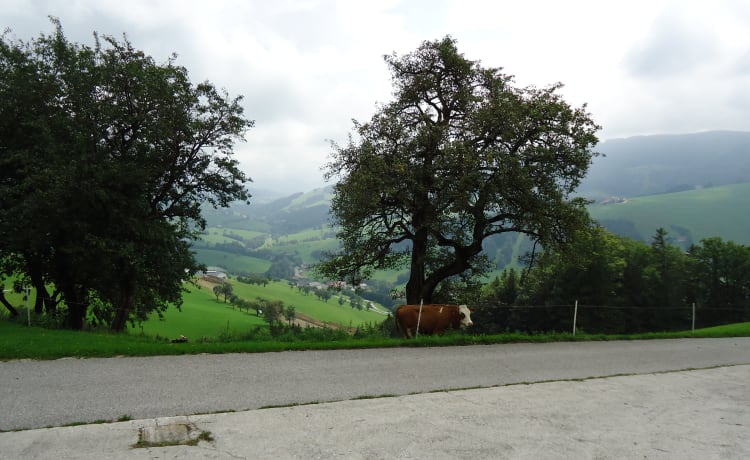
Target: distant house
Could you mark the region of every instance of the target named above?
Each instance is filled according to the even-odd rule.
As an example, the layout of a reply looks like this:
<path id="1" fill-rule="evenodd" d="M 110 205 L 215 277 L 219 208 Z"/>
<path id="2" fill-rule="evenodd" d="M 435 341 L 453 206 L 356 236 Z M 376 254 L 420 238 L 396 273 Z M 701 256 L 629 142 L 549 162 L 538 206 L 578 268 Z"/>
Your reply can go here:
<path id="1" fill-rule="evenodd" d="M 223 280 L 228 278 L 227 272 L 225 268 L 213 266 L 208 266 L 205 272 L 198 272 L 197 275 L 201 277 L 206 277 L 217 278 Z"/>
<path id="2" fill-rule="evenodd" d="M 313 281 L 308 283 L 308 286 L 317 290 L 323 290 L 327 288 L 328 287 L 324 284 L 319 282 Z"/>
<path id="3" fill-rule="evenodd" d="M 327 286 L 331 288 L 340 290 L 346 288 L 347 284 L 343 281 L 328 281 Z"/>

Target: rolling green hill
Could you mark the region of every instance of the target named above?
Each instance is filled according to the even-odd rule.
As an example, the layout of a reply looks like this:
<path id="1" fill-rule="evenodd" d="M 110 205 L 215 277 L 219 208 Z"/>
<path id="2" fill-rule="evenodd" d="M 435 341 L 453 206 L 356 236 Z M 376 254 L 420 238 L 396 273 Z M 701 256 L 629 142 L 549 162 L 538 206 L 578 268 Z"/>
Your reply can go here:
<path id="1" fill-rule="evenodd" d="M 344 297 L 346 304 L 340 305 L 338 301 L 340 295 L 335 295 L 326 302 L 311 294 L 305 295 L 302 291 L 289 286 L 287 282 L 272 282 L 265 286 L 256 285 L 233 282 L 234 293 L 244 299 L 252 300 L 258 297 L 282 301 L 287 306 L 294 306 L 297 313 L 302 313 L 320 321 L 346 325 L 351 324 L 355 326 L 367 322 L 382 322 L 385 318 L 385 314 L 370 311 L 353 309 L 348 302 L 348 298 Z M 380 308 L 381 312 L 385 312 L 385 309 Z"/>
<path id="2" fill-rule="evenodd" d="M 218 301 L 209 289 L 190 286 L 188 293 L 183 294 L 183 305 L 181 310 L 171 307 L 165 311 L 163 321 L 154 315 L 142 324 L 142 329 L 135 330 L 146 335 L 173 338 L 183 335 L 193 340 L 203 337 L 217 337 L 229 330 L 229 332 L 244 331 L 257 326 L 264 327 L 268 325 L 257 315 L 235 309 L 228 305 Z"/>
<path id="3" fill-rule="evenodd" d="M 750 183 L 742 183 L 674 193 L 654 195 L 631 198 L 619 203 L 591 205 L 589 209 L 591 215 L 611 231 L 648 242 L 659 226 L 665 228 L 680 246 L 687 247 L 691 243 L 698 243 L 701 239 L 715 236 L 744 245 L 750 245 Z"/>
<path id="4" fill-rule="evenodd" d="M 192 340 L 202 337 L 217 337 L 224 333 L 241 333 L 255 327 L 266 327 L 267 323 L 253 311 L 239 310 L 217 299 L 210 288 L 191 286 L 183 298 L 184 303 L 181 310 L 170 308 L 164 313 L 164 320 L 159 320 L 155 315 L 133 332 L 142 332 L 146 335 L 174 338 L 184 335 Z M 374 307 L 382 313 L 353 309 L 348 302 L 341 306 L 338 301 L 338 296 L 334 296 L 326 302 L 311 294 L 305 295 L 301 290 L 290 288 L 287 282 L 273 282 L 265 286 L 245 284 L 232 280 L 234 293 L 243 299 L 254 300 L 259 297 L 268 300 L 280 300 L 287 306 L 294 306 L 296 313 L 307 316 L 321 322 L 354 327 L 367 323 L 377 324 L 386 318 L 385 309 L 378 305 Z"/>

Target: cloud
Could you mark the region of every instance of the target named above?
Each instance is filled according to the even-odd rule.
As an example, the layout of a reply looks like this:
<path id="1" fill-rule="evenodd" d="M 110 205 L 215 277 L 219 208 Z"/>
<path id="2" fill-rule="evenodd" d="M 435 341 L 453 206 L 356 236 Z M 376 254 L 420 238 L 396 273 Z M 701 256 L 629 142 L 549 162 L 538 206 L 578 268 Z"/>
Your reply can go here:
<path id="1" fill-rule="evenodd" d="M 245 142 L 237 145 L 235 155 L 256 186 L 290 193 L 324 185 L 321 169 L 331 152 L 326 138 L 345 144 L 353 118 L 364 122 L 374 113 L 377 104 L 391 100 L 390 74 L 382 58 L 384 54 L 412 52 L 422 41 L 439 39 L 448 34 L 457 39 L 460 53 L 489 67 L 501 67 L 516 78 L 517 86 L 546 86 L 559 80 L 565 84 L 561 94 L 575 107 L 587 102 L 595 120 L 604 127 L 601 138 L 720 129 L 746 129 L 750 113 L 748 74 L 750 70 L 750 6 L 746 0 L 632 0 L 628 2 L 575 1 L 495 2 L 480 0 L 166 0 L 103 1 L 99 0 L 2 0 L 0 27 L 12 26 L 16 36 L 25 40 L 53 30 L 46 15 L 59 16 L 69 40 L 92 45 L 92 31 L 119 37 L 126 32 L 133 45 L 163 63 L 174 51 L 179 55 L 177 63 L 186 67 L 193 82 L 208 80 L 233 96 L 242 95 L 246 116 L 256 121 Z"/>
<path id="2" fill-rule="evenodd" d="M 685 74 L 711 63 L 717 56 L 717 41 L 713 30 L 701 24 L 691 21 L 682 10 L 665 10 L 660 14 L 648 36 L 641 42 L 635 45 L 625 59 L 625 65 L 629 73 L 634 76 L 662 78 Z"/>

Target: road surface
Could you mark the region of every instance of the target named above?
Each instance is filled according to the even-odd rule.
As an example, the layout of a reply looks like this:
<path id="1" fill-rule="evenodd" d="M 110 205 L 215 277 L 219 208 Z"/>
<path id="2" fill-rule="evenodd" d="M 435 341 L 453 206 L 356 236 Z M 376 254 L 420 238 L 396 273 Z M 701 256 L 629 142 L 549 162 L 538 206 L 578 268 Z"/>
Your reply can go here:
<path id="1" fill-rule="evenodd" d="M 28 360 L 0 362 L 0 430 L 30 429 L 127 417 L 140 419 L 256 409 L 266 407 L 349 400 L 364 397 L 419 394 L 434 391 L 503 386 L 511 384 L 581 379 L 619 375 L 646 374 L 689 369 L 704 369 L 750 363 L 750 338 L 727 338 L 499 345 L 454 347 L 282 352 L 275 353 L 173 356 L 133 358 Z"/>

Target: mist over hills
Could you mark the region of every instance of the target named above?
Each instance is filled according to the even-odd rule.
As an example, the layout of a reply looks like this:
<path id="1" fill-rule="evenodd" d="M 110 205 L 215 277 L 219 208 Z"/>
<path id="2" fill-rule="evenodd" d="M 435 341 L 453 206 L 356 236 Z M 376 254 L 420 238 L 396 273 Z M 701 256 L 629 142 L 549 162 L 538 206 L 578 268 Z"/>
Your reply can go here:
<path id="1" fill-rule="evenodd" d="M 604 141 L 595 148 L 606 156 L 595 158 L 587 176 L 578 189 L 578 194 L 598 200 L 612 196 L 630 197 L 675 192 L 704 187 L 744 182 L 750 182 L 750 132 L 712 131 L 692 134 L 642 136 Z"/>
<path id="2" fill-rule="evenodd" d="M 641 136 L 604 141 L 594 149 L 604 155 L 594 159 L 589 171 L 578 190 L 578 194 L 601 202 L 612 197 L 626 198 L 691 190 L 721 185 L 750 182 L 750 132 L 722 131 L 712 131 L 690 134 Z M 327 224 L 330 218 L 328 212 L 333 186 L 327 186 L 304 193 L 297 193 L 282 197 L 275 197 L 270 193 L 260 193 L 257 200 L 254 195 L 250 205 L 233 205 L 230 211 L 223 213 L 232 220 L 237 221 L 237 213 L 258 222 L 249 229 L 279 233 L 291 233 L 303 229 Z"/>

